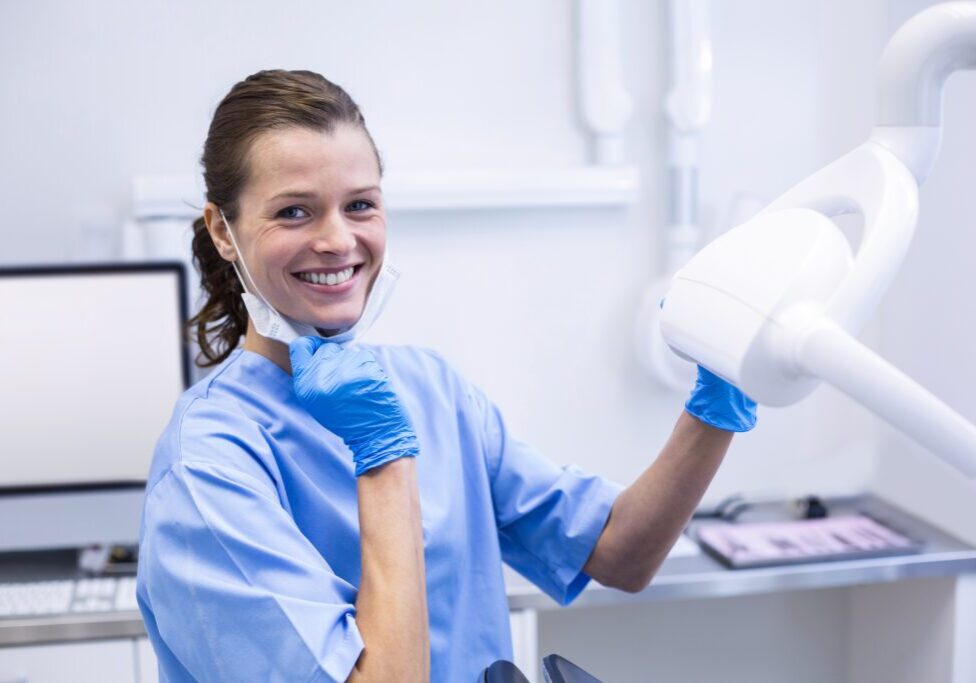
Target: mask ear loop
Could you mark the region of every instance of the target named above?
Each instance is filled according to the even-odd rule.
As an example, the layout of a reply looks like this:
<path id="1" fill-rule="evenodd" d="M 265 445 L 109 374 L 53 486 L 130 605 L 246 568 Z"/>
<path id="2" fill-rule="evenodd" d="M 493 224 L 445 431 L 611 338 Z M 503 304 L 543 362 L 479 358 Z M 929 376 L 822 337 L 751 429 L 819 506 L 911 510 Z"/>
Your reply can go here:
<path id="1" fill-rule="evenodd" d="M 241 265 L 248 280 L 253 284 L 253 288 L 263 304 L 270 309 L 275 310 L 259 290 L 253 278 L 250 274 L 247 267 L 241 251 L 236 241 L 232 227 L 226 218 L 222 209 L 218 207 L 218 210 L 224 223 L 227 228 L 228 234 L 236 252 Z M 236 261 L 232 261 L 231 264 L 246 293 L 250 293 L 249 289 Z"/>

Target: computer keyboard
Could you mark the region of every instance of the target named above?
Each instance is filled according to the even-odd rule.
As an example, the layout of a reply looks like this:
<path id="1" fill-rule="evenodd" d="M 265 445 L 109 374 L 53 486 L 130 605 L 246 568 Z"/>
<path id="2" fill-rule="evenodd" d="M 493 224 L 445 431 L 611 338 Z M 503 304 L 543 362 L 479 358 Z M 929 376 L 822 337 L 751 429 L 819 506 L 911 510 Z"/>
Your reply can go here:
<path id="1" fill-rule="evenodd" d="M 0 583 L 0 618 L 45 616 L 49 615 L 138 610 L 135 591 L 136 581 L 135 576 L 120 576 L 15 583 Z"/>

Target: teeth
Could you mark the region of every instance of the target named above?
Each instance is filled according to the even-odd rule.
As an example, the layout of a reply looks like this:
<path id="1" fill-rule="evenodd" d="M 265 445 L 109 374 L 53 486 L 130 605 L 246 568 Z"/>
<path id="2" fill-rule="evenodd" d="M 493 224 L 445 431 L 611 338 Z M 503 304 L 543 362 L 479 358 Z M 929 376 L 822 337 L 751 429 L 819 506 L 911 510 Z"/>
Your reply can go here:
<path id="1" fill-rule="evenodd" d="M 297 276 L 302 280 L 316 284 L 333 286 L 341 284 L 349 280 L 352 276 L 354 272 L 354 267 L 349 267 L 337 273 L 321 274 L 323 273 L 301 273 Z"/>

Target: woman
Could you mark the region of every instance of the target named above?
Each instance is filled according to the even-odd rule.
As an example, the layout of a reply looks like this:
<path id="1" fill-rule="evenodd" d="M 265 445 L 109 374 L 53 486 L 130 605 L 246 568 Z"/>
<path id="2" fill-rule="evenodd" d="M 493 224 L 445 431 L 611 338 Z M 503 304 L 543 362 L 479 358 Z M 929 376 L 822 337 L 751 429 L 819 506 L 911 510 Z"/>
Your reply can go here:
<path id="1" fill-rule="evenodd" d="M 220 366 L 181 398 L 156 450 L 148 484 L 141 535 L 138 599 L 165 681 L 422 681 L 473 681 L 488 663 L 512 655 L 501 563 L 503 559 L 559 602 L 569 603 L 591 579 L 633 592 L 646 586 L 697 505 L 736 431 L 754 426 L 754 404 L 728 384 L 704 371 L 668 442 L 654 464 L 625 491 L 599 478 L 557 467 L 508 433 L 498 409 L 433 352 L 406 347 L 344 345 L 328 342 L 329 335 L 350 334 L 380 288 L 386 240 L 380 159 L 357 106 L 341 88 L 310 72 L 265 71 L 236 84 L 215 111 L 202 157 L 208 202 L 194 229 L 193 252 L 208 300 L 192 322 L 204 364 Z M 269 317 L 313 332 L 287 344 L 267 327 Z M 241 300 L 245 281 L 252 318 Z"/>

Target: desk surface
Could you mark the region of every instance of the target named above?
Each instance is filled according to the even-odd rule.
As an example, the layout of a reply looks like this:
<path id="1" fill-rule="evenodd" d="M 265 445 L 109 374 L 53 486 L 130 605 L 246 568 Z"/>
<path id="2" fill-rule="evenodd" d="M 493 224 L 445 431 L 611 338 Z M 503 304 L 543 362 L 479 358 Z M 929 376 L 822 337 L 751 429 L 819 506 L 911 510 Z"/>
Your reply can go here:
<path id="1" fill-rule="evenodd" d="M 882 501 L 867 497 L 828 501 L 832 512 L 859 511 L 866 513 L 926 543 L 926 550 L 920 554 L 851 561 L 836 561 L 767 568 L 729 570 L 706 554 L 668 558 L 650 585 L 640 593 L 632 594 L 606 588 L 594 582 L 572 603 L 571 608 L 644 602 L 648 601 L 736 596 L 781 591 L 849 586 L 909 579 L 952 576 L 976 571 L 976 550 L 938 529 Z M 0 618 L 0 646 L 8 646 L 95 639 L 135 637 L 145 634 L 138 611 L 27 618 Z M 506 569 L 507 592 L 510 609 L 556 609 L 557 604 L 524 579 Z M 51 560 L 42 566 L 19 566 L 14 574 L 0 569 L 0 580 L 16 581 L 71 577 L 74 572 L 65 570 L 63 562 Z"/>
<path id="2" fill-rule="evenodd" d="M 640 593 L 631 594 L 607 588 L 593 582 L 573 603 L 572 607 L 619 604 L 660 600 L 687 599 L 736 596 L 781 591 L 849 586 L 921 578 L 945 577 L 976 571 L 976 550 L 942 531 L 876 498 L 864 496 L 827 501 L 832 514 L 863 512 L 925 543 L 925 551 L 918 554 L 846 561 L 815 562 L 793 565 L 751 569 L 729 569 L 705 553 L 689 557 L 668 558 L 648 587 Z M 557 604 L 520 576 L 513 572 L 506 574 L 510 609 L 554 609 Z M 760 510 L 756 518 L 771 519 Z"/>

